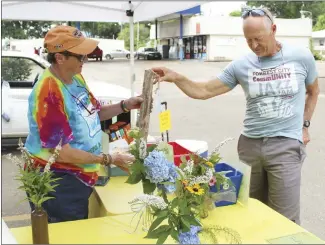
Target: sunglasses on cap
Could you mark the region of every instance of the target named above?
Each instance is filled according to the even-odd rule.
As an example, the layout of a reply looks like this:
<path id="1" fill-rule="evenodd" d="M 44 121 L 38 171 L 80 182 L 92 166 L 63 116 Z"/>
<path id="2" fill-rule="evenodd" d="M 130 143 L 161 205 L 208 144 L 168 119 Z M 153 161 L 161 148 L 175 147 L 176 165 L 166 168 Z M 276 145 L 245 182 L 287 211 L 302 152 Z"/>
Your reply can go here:
<path id="1" fill-rule="evenodd" d="M 76 54 L 66 51 L 60 53 L 67 57 L 73 57 L 77 58 L 80 62 L 84 61 L 87 57 L 87 55 L 80 55 Z"/>
<path id="2" fill-rule="evenodd" d="M 242 15 L 243 20 L 244 19 L 248 17 L 249 16 L 258 17 L 263 16 L 267 16 L 270 20 L 272 23 L 273 25 L 273 21 L 269 15 L 262 9 L 248 9 L 250 10 L 245 10 Z"/>

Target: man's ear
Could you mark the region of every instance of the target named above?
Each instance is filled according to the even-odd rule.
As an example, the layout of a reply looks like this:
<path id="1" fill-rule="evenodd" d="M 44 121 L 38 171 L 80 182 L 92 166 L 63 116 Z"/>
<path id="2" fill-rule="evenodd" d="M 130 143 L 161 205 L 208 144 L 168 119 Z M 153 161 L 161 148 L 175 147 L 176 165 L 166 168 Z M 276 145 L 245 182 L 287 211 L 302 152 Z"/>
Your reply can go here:
<path id="1" fill-rule="evenodd" d="M 273 34 L 276 34 L 277 27 L 274 23 L 272 26 L 272 30 Z"/>

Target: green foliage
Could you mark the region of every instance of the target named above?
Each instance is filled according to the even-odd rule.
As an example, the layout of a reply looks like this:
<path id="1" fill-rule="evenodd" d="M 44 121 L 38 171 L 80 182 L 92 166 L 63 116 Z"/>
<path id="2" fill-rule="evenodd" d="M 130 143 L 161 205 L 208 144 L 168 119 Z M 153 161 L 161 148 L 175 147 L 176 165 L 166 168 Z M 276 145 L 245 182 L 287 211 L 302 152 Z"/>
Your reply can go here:
<path id="1" fill-rule="evenodd" d="M 241 17 L 241 11 L 239 10 L 237 11 L 233 11 L 228 15 L 230 16 L 237 17 Z"/>
<path id="2" fill-rule="evenodd" d="M 50 196 L 50 192 L 54 192 L 57 186 L 56 182 L 62 178 L 53 178 L 53 173 L 50 169 L 51 164 L 56 160 L 59 154 L 59 150 L 61 149 L 61 141 L 55 149 L 53 155 L 51 155 L 47 164 L 43 171 L 41 171 L 41 168 L 34 164 L 34 160 L 24 146 L 21 139 L 19 141 L 19 149 L 22 155 L 21 159 L 15 156 L 13 157 L 10 153 L 6 157 L 18 166 L 19 172 L 15 179 L 20 182 L 19 188 L 27 193 L 27 199 L 34 204 L 36 209 L 40 209 L 45 201 L 55 198 Z"/>
<path id="3" fill-rule="evenodd" d="M 81 22 L 80 25 L 80 29 L 85 32 L 90 33 L 90 36 L 93 37 L 97 36 L 100 38 L 112 39 L 116 39 L 121 29 L 120 23 L 95 22 Z M 74 22 L 70 23 L 75 26 L 77 24 Z"/>
<path id="4" fill-rule="evenodd" d="M 2 34 L 2 38 L 10 38 L 19 39 L 38 38 L 42 38 L 44 37 L 46 33 L 51 27 L 52 22 L 38 21 L 11 21 L 3 20 L 1 24 Z"/>
<path id="5" fill-rule="evenodd" d="M 32 70 L 31 64 L 25 59 L 18 59 L 20 58 L 15 59 L 9 58 L 5 58 L 3 57 L 2 59 L 1 76 L 3 80 L 10 81 L 22 81 L 26 80 L 30 77 Z"/>
<path id="6" fill-rule="evenodd" d="M 150 30 L 146 24 L 140 24 L 139 27 L 139 41 L 138 46 L 139 48 L 147 45 L 146 44 L 148 41 L 149 43 L 150 34 Z M 122 31 L 119 33 L 118 38 L 120 40 L 124 40 L 126 49 L 130 50 L 130 32 L 129 25 L 124 23 Z M 134 26 L 134 50 L 137 50 L 137 34 L 138 26 L 136 23 Z"/>
<path id="7" fill-rule="evenodd" d="M 325 30 L 325 14 L 321 15 L 319 15 L 317 19 L 317 21 L 314 27 L 313 26 L 313 31 L 316 31 Z"/>
<path id="8" fill-rule="evenodd" d="M 49 193 L 55 191 L 54 188 L 58 186 L 58 184 L 54 184 L 61 178 L 53 178 L 53 173 L 49 171 L 50 172 L 41 172 L 39 168 L 29 166 L 25 169 L 20 169 L 19 174 L 15 179 L 19 181 L 21 184 L 18 189 L 24 190 L 29 195 L 28 199 L 34 204 L 36 208 L 40 208 L 42 205 L 42 203 L 50 199 L 55 198 L 49 196 L 48 197 Z"/>
<path id="9" fill-rule="evenodd" d="M 288 18 L 286 19 L 300 18 L 301 16 L 300 10 L 301 11 L 302 10 L 306 11 L 310 11 L 312 14 L 313 21 L 313 25 L 315 25 L 317 21 L 318 16 L 323 15 L 325 12 L 325 2 L 323 1 L 248 1 L 247 4 L 248 6 L 255 7 L 265 6 L 266 7 L 278 18 Z"/>
<path id="10" fill-rule="evenodd" d="M 322 60 L 324 59 L 321 54 L 314 49 L 313 41 L 311 37 L 309 40 L 309 43 L 310 49 L 313 55 L 315 60 Z"/>
<path id="11" fill-rule="evenodd" d="M 179 234 L 182 232 L 187 232 L 191 230 L 191 226 L 197 226 L 202 227 L 200 220 L 207 217 L 209 211 L 215 208 L 214 202 L 217 198 L 216 193 L 211 193 L 210 188 L 211 180 L 215 180 L 215 185 L 223 185 L 231 181 L 225 177 L 225 173 L 217 173 L 214 171 L 215 165 L 219 162 L 221 158 L 218 152 L 219 148 L 229 140 L 229 138 L 217 146 L 207 159 L 202 157 L 197 154 L 190 154 L 188 157 L 182 156 L 180 166 L 176 168 L 178 175 L 174 183 L 158 183 L 161 184 L 170 184 L 175 185 L 176 191 L 168 196 L 164 188 L 157 188 L 157 184 L 151 182 L 146 178 L 145 167 L 143 166 L 144 160 L 153 149 L 158 150 L 164 153 L 166 159 L 170 157 L 172 162 L 174 157 L 169 154 L 171 150 L 170 145 L 163 142 L 150 147 L 144 147 L 143 134 L 139 129 L 132 129 L 127 135 L 135 140 L 130 147 L 130 151 L 136 160 L 130 169 L 130 174 L 127 183 L 134 184 L 138 183 L 142 180 L 143 192 L 147 195 L 142 195 L 130 202 L 132 210 L 137 214 L 142 213 L 140 217 L 139 223 L 142 217 L 144 217 L 144 223 L 148 224 L 147 220 L 151 224 L 145 237 L 149 239 L 157 239 L 156 244 L 163 244 L 169 236 L 170 236 L 179 243 Z M 150 219 L 146 214 L 150 213 Z M 141 153 L 145 148 L 144 155 Z"/>

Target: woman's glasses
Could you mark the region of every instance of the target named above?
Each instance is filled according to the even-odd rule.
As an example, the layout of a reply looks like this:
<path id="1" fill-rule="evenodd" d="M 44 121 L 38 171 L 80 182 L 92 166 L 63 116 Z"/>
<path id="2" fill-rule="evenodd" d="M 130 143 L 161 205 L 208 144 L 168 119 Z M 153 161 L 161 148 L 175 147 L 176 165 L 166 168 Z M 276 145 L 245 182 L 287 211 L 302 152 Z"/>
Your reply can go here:
<path id="1" fill-rule="evenodd" d="M 81 55 L 75 54 L 67 51 L 63 51 L 65 52 L 60 53 L 67 57 L 73 57 L 77 58 L 80 62 L 83 62 L 87 57 L 87 55 Z"/>

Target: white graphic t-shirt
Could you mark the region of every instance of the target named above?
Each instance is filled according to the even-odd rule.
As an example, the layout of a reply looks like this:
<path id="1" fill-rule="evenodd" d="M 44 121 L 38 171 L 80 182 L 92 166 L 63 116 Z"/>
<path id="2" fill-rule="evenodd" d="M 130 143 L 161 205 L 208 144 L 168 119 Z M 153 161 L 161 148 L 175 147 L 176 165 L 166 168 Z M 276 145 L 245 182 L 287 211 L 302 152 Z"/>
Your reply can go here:
<path id="1" fill-rule="evenodd" d="M 306 86 L 312 84 L 315 80 L 317 76 L 316 66 L 314 58 L 309 49 L 282 44 L 282 50 L 278 52 L 272 57 L 264 57 L 258 58 L 253 52 L 247 55 L 230 63 L 218 77 L 223 82 L 233 89 L 239 83 L 244 90 L 246 97 L 246 113 L 243 134 L 248 137 L 253 138 L 283 136 L 296 139 L 302 141 L 302 136 L 303 118 L 305 102 Z"/>

